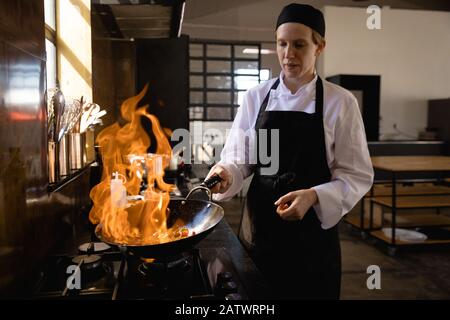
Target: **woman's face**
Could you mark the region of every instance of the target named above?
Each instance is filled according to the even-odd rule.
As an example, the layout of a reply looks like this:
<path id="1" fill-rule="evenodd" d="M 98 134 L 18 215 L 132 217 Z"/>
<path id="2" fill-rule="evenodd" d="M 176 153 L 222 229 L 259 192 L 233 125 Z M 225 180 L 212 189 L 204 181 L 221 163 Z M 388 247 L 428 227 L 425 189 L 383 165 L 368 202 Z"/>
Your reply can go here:
<path id="1" fill-rule="evenodd" d="M 282 69 L 286 77 L 292 80 L 297 80 L 301 81 L 314 73 L 315 63 L 317 57 L 323 48 L 325 44 L 318 45 L 313 42 L 312 33 L 312 29 L 309 27 L 299 23 L 284 23 L 278 27 L 276 33 L 278 58 Z"/>

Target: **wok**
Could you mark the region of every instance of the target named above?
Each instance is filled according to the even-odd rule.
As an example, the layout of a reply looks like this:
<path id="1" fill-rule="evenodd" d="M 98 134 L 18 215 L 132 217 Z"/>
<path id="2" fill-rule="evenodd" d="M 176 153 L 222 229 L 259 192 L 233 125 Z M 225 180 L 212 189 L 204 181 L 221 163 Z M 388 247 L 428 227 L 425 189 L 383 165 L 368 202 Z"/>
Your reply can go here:
<path id="1" fill-rule="evenodd" d="M 166 222 L 168 230 L 178 230 L 180 226 L 186 226 L 189 230 L 189 236 L 164 243 L 147 245 L 131 245 L 124 243 L 118 243 L 102 235 L 102 225 L 100 224 L 96 227 L 95 234 L 102 241 L 108 244 L 119 248 L 120 251 L 142 258 L 159 258 L 161 259 L 176 256 L 192 248 L 209 234 L 224 216 L 224 211 L 222 207 L 212 202 L 212 197 L 210 189 L 222 179 L 217 175 L 205 181 L 199 186 L 192 189 L 188 194 L 185 199 L 170 199 L 169 206 L 170 212 L 167 218 Z M 192 194 L 199 190 L 203 190 L 207 192 L 210 201 L 188 199 Z"/>

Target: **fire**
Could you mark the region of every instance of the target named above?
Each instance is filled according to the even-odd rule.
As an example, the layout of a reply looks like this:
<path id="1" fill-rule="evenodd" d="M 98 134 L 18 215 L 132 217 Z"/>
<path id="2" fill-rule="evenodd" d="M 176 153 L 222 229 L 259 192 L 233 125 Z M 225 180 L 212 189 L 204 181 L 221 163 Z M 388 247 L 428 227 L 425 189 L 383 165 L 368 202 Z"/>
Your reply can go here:
<path id="1" fill-rule="evenodd" d="M 117 122 L 101 131 L 96 140 L 100 148 L 103 164 L 102 181 L 91 189 L 90 196 L 94 204 L 89 216 L 93 224 L 102 224 L 102 237 L 116 243 L 131 245 L 155 244 L 167 242 L 170 238 L 166 224 L 166 220 L 170 198 L 169 193 L 174 186 L 163 182 L 164 169 L 169 165 L 172 152 L 167 136 L 171 134 L 170 130 L 162 128 L 157 118 L 146 111 L 148 105 L 137 108 L 138 103 L 144 96 L 148 88 L 148 84 L 139 94 L 124 101 L 121 107 L 121 115 L 127 122 L 122 128 Z M 156 141 L 156 154 L 146 154 L 151 141 L 141 124 L 141 117 L 146 117 L 152 122 L 152 128 Z M 123 203 L 116 202 L 117 193 L 112 195 L 112 181 L 115 186 L 119 180 L 112 180 L 113 174 L 121 179 L 126 190 L 127 200 Z M 140 196 L 140 188 L 146 172 L 148 189 Z M 122 184 L 118 182 L 119 190 Z"/>

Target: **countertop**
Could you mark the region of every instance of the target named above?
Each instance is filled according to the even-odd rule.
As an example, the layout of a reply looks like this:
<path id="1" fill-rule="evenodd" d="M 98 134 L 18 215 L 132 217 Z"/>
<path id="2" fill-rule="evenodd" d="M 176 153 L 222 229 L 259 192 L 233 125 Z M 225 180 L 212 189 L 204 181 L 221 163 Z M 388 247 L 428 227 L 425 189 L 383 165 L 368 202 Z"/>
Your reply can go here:
<path id="1" fill-rule="evenodd" d="M 263 299 L 268 296 L 268 290 L 263 278 L 248 254 L 231 228 L 224 218 L 223 218 L 211 232 L 201 241 L 195 247 L 199 249 L 206 248 L 217 248 L 224 249 L 231 260 L 235 270 L 239 278 L 239 282 L 245 287 L 245 291 L 250 299 Z M 88 217 L 89 211 L 85 210 L 63 222 L 61 233 L 64 237 L 57 241 L 57 246 L 52 249 L 48 256 L 71 256 L 79 254 L 78 248 L 81 244 L 92 241 L 98 241 L 93 235 L 94 227 L 89 221 Z M 185 184 L 178 184 L 183 195 L 194 186 L 189 182 Z M 205 200 L 205 195 L 199 192 L 197 197 Z M 201 174 L 196 176 L 202 179 Z"/>
<path id="2" fill-rule="evenodd" d="M 222 247 L 226 249 L 230 256 L 242 283 L 245 287 L 246 291 L 251 299 L 263 299 L 268 297 L 268 289 L 263 277 L 232 230 L 228 223 L 223 219 L 207 237 L 196 246 L 198 248 L 215 248 Z"/>

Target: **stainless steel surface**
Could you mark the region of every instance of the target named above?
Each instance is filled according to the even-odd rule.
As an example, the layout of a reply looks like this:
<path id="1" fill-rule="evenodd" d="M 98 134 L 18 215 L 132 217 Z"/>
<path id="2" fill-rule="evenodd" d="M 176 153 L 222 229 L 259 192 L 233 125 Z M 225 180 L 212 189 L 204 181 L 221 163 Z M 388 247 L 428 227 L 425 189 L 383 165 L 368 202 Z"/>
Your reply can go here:
<path id="1" fill-rule="evenodd" d="M 53 98 L 53 104 L 55 119 L 55 128 L 54 135 L 55 133 L 54 141 L 59 142 L 64 134 L 64 132 L 65 126 L 63 122 L 65 111 L 65 100 L 64 96 L 60 90 L 58 90 L 55 94 Z"/>
<path id="2" fill-rule="evenodd" d="M 12 1 L 2 0 L 0 3 L 0 38 L 17 48 L 32 55 L 38 59 L 45 60 L 45 49 L 44 34 L 45 30 L 44 25 L 44 1 L 40 0 L 18 0 Z"/>
<path id="3" fill-rule="evenodd" d="M 48 171 L 49 183 L 54 183 L 58 181 L 57 173 L 56 156 L 56 143 L 52 141 L 49 141 L 48 146 Z"/>
<path id="4" fill-rule="evenodd" d="M 62 237 L 72 232 L 74 217 L 79 217 L 81 208 L 90 204 L 89 193 L 89 170 L 85 170 L 57 188 L 54 192 L 49 192 L 47 115 L 44 94 L 46 89 L 45 80 L 45 67 L 44 0 L 17 0 L 13 1 L 1 0 L 0 5 L 0 188 L 0 299 L 5 298 L 11 299 L 24 284 L 24 280 L 42 260 Z"/>
<path id="5" fill-rule="evenodd" d="M 58 168 L 59 178 L 67 175 L 70 173 L 69 160 L 69 137 L 66 135 L 64 135 L 57 145 L 58 155 Z"/>
<path id="6" fill-rule="evenodd" d="M 86 150 L 85 146 L 86 142 L 86 137 L 85 133 L 71 133 L 68 135 L 69 145 L 69 168 L 72 170 L 79 169 L 83 168 L 86 162 Z"/>

